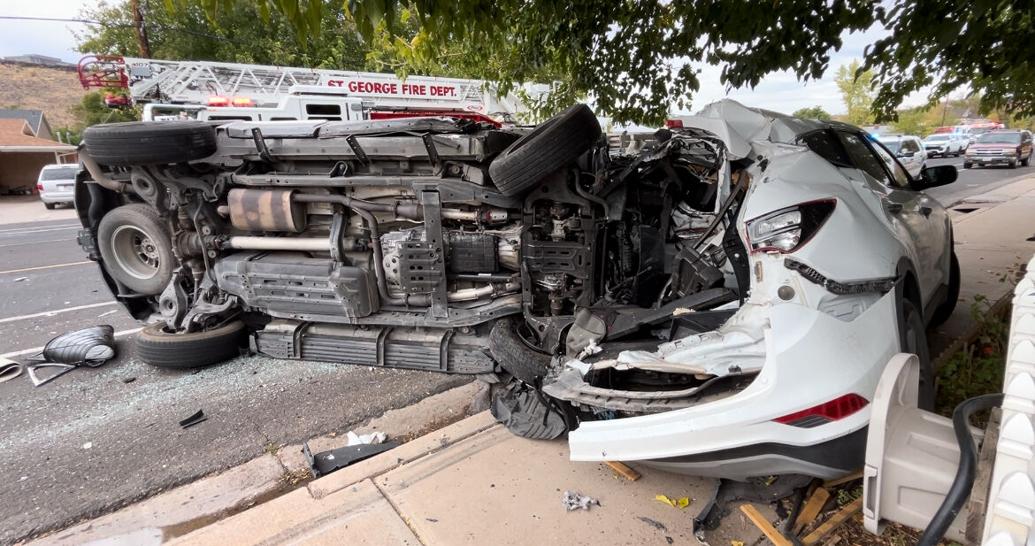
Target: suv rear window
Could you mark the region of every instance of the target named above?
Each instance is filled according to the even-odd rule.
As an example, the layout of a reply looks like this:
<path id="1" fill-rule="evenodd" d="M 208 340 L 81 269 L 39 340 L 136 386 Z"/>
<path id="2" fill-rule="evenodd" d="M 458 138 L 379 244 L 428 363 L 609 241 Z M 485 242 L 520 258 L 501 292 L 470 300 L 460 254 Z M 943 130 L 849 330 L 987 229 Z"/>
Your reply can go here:
<path id="1" fill-rule="evenodd" d="M 39 180 L 43 181 L 60 180 L 67 180 L 75 178 L 77 171 L 77 166 L 71 166 L 67 167 L 41 170 Z"/>
<path id="2" fill-rule="evenodd" d="M 836 166 L 841 167 L 852 167 L 851 162 L 844 148 L 831 130 L 819 130 L 805 134 L 800 137 L 800 141 L 808 147 L 814 152 Z"/>

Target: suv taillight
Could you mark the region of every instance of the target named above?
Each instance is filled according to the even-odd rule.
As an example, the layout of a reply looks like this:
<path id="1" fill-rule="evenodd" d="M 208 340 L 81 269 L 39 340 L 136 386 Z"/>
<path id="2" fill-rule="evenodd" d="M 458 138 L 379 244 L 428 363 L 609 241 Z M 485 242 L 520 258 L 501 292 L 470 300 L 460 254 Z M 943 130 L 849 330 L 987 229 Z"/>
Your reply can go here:
<path id="1" fill-rule="evenodd" d="M 39 192 L 43 192 L 44 191 L 44 187 L 42 183 L 38 183 L 37 185 L 37 189 Z"/>
<path id="2" fill-rule="evenodd" d="M 847 417 L 863 409 L 869 402 L 859 394 L 850 393 L 818 405 L 773 419 L 776 422 L 801 428 L 812 428 Z"/>
<path id="3" fill-rule="evenodd" d="M 796 250 L 808 242 L 831 215 L 836 205 L 836 200 L 828 199 L 803 203 L 782 209 L 748 221 L 746 223 L 750 248 L 752 252 L 773 252 L 788 253 Z"/>

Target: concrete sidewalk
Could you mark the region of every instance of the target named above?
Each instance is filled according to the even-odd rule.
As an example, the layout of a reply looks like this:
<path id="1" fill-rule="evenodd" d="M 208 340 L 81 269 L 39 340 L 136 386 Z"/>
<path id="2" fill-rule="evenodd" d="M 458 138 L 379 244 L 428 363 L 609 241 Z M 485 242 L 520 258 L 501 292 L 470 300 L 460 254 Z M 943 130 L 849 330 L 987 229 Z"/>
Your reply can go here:
<path id="1" fill-rule="evenodd" d="M 167 505 L 195 516 L 177 519 L 160 510 L 133 508 L 42 538 L 39 543 L 57 544 L 106 539 L 104 544 L 275 544 L 286 543 L 451 545 L 456 544 L 697 544 L 691 522 L 711 493 L 715 482 L 639 467 L 644 477 L 631 483 L 601 464 L 569 462 L 566 442 L 536 442 L 513 437 L 484 411 L 267 501 L 273 494 L 245 496 L 238 491 L 249 483 L 236 469 L 210 479 L 208 486 L 188 485 L 168 493 Z M 955 316 L 931 336 L 933 356 L 970 326 L 970 304 L 978 293 L 994 300 L 1012 288 L 1012 274 L 1035 249 L 1035 186 L 1035 177 L 1011 184 L 991 194 L 959 204 L 953 213 L 957 251 L 963 273 L 963 288 Z M 732 539 L 752 545 L 761 534 L 737 512 L 725 518 L 719 532 L 709 535 L 711 544 L 729 544 Z M 599 498 L 601 504 L 586 511 L 566 512 L 560 502 L 565 489 Z M 683 511 L 654 500 L 657 494 L 693 499 Z M 759 506 L 770 521 L 778 519 L 768 506 Z M 215 511 L 213 498 L 222 498 L 227 508 Z M 297 466 L 297 446 L 283 450 L 294 454 Z"/>

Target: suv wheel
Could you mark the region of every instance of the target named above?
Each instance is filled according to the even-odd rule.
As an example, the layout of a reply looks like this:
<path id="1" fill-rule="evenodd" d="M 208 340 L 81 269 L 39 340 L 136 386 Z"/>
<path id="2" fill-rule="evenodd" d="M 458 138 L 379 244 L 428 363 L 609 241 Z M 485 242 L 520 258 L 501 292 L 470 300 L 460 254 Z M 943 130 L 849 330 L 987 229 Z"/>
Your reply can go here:
<path id="1" fill-rule="evenodd" d="M 103 217 L 98 227 L 97 242 L 105 270 L 119 283 L 139 295 L 156 295 L 162 292 L 171 279 L 176 261 L 172 249 L 171 237 L 167 227 L 155 209 L 145 204 L 132 204 L 114 208 Z"/>
<path id="2" fill-rule="evenodd" d="M 146 363 L 157 367 L 178 369 L 202 367 L 225 361 L 239 356 L 246 331 L 244 323 L 238 319 L 226 324 L 206 331 L 186 333 L 171 333 L 167 331 L 165 323 L 161 322 L 146 327 L 138 333 L 135 342 L 135 353 L 137 358 Z"/>

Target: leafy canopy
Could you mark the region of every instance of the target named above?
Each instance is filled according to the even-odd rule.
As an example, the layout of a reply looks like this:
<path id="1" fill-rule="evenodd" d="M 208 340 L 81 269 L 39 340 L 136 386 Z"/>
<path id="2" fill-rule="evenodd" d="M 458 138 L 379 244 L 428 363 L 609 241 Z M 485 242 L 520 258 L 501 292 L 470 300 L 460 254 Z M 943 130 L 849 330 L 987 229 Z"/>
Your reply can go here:
<path id="1" fill-rule="evenodd" d="M 924 0 L 884 3 L 873 0 L 704 0 L 677 2 L 669 0 L 570 0 L 346 0 L 344 14 L 369 43 L 381 43 L 380 50 L 400 72 L 425 70 L 432 65 L 448 73 L 498 81 L 505 93 L 521 82 L 544 81 L 557 82 L 549 100 L 553 109 L 592 94 L 600 111 L 622 121 L 657 124 L 672 104 L 685 108 L 701 85 L 756 86 L 765 75 L 787 69 L 803 80 L 819 78 L 827 70 L 830 52 L 840 47 L 843 33 L 862 31 L 877 23 L 893 32 L 867 50 L 862 69 L 871 71 L 877 92 L 872 105 L 878 119 L 895 119 L 895 110 L 909 93 L 934 84 L 933 102 L 964 85 L 981 96 L 984 111 L 1004 108 L 1018 114 L 1035 115 L 1035 64 L 1027 62 L 1035 35 L 1031 2 L 1004 0 Z M 325 33 L 322 0 L 253 0 L 259 15 L 266 18 L 278 12 L 302 41 Z M 243 0 L 164 0 L 170 6 L 201 6 L 212 19 L 247 2 Z M 691 60 L 722 66 L 720 82 L 701 82 Z"/>
<path id="2" fill-rule="evenodd" d="M 828 121 L 832 119 L 832 116 L 821 107 L 822 106 L 815 106 L 801 108 L 793 112 L 792 116 L 808 119 L 814 119 L 824 121 Z"/>

